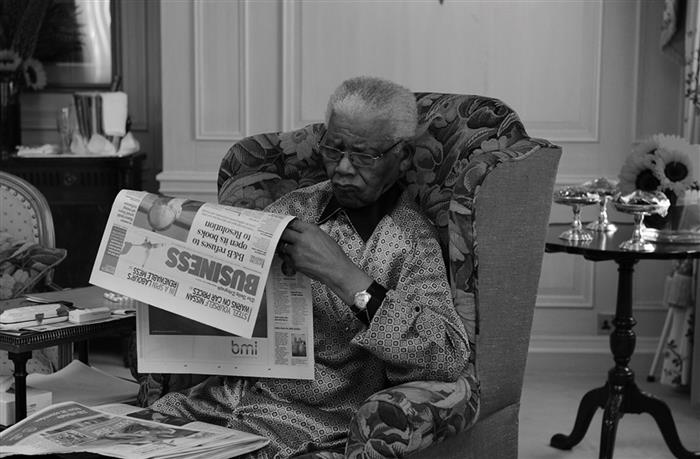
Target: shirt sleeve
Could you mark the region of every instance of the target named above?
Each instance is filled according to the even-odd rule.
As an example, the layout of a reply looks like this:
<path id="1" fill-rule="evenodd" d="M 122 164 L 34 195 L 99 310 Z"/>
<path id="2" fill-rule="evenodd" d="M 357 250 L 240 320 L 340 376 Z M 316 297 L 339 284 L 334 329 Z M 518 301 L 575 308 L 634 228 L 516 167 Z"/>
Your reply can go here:
<path id="1" fill-rule="evenodd" d="M 397 285 L 388 291 L 384 300 L 368 327 L 354 337 L 353 343 L 362 347 L 387 363 L 387 377 L 392 384 L 418 380 L 455 381 L 467 364 L 469 349 L 466 332 L 452 300 L 444 263 L 439 245 L 434 238 L 426 235 L 418 238 L 412 250 L 403 263 Z"/>

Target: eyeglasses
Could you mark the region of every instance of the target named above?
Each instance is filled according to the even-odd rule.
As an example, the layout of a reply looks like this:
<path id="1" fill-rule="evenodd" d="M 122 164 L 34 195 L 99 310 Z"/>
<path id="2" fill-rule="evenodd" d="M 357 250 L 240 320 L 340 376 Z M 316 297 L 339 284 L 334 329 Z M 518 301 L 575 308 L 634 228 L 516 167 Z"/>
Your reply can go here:
<path id="1" fill-rule="evenodd" d="M 364 153 L 341 150 L 331 146 L 319 143 L 318 147 L 321 154 L 324 158 L 330 161 L 337 162 L 341 161 L 346 152 L 351 165 L 358 167 L 373 167 L 379 159 L 392 150 L 404 140 L 401 139 L 385 150 L 375 155 Z"/>

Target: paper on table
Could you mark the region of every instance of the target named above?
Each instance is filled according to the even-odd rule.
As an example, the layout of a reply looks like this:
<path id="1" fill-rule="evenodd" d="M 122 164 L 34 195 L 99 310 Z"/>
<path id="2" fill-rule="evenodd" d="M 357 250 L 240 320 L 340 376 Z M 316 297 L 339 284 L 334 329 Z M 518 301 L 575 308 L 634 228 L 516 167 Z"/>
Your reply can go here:
<path id="1" fill-rule="evenodd" d="M 73 360 L 69 365 L 52 374 L 41 374 L 35 373 L 27 375 L 27 385 L 39 389 L 47 390 L 53 392 L 53 403 L 58 403 L 66 401 L 75 401 L 89 406 L 110 403 L 127 403 L 135 400 L 138 392 L 138 383 L 127 381 L 90 366 L 86 365 L 78 360 Z"/>
<path id="2" fill-rule="evenodd" d="M 126 92 L 104 92 L 100 94 L 102 101 L 102 124 L 105 135 L 110 136 L 124 136 L 126 133 L 126 125 L 128 109 L 128 98 Z"/>

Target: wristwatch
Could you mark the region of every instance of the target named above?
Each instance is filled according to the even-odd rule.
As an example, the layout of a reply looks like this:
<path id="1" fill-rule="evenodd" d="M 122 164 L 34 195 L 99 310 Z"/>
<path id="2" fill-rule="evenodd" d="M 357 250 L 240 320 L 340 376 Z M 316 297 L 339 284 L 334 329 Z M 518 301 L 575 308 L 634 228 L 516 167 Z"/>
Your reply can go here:
<path id="1" fill-rule="evenodd" d="M 365 290 L 354 293 L 353 303 L 351 308 L 357 317 L 363 322 L 368 325 L 386 296 L 387 289 L 378 283 L 373 281 L 371 285 Z"/>
<path id="2" fill-rule="evenodd" d="M 353 305 L 360 311 L 366 311 L 367 305 L 370 301 L 372 299 L 372 295 L 366 290 L 354 293 L 354 298 Z"/>

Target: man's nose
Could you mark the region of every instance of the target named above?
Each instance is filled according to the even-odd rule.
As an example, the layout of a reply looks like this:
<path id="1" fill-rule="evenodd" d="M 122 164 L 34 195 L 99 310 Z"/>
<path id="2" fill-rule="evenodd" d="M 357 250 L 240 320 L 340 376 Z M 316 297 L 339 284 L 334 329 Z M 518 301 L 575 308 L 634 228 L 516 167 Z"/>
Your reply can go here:
<path id="1" fill-rule="evenodd" d="M 345 174 L 354 174 L 356 171 L 354 167 L 350 161 L 348 152 L 344 152 L 341 158 L 336 167 L 336 171 Z"/>

